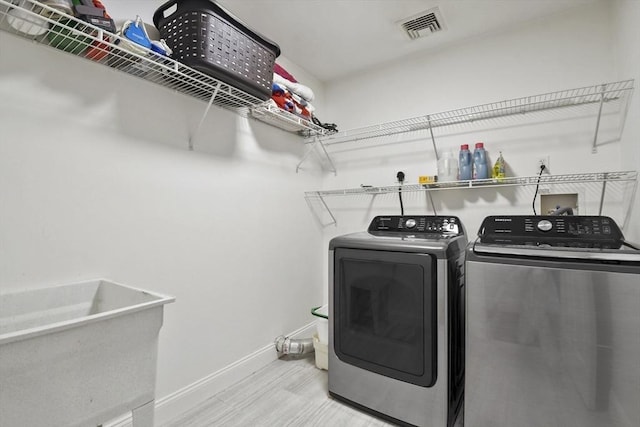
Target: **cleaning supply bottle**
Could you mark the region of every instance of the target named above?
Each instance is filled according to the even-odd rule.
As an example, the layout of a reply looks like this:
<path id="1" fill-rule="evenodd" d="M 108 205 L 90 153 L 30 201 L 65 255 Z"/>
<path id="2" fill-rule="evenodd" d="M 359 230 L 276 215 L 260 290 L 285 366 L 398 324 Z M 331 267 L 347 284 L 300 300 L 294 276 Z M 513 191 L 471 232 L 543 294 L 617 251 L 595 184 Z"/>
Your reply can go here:
<path id="1" fill-rule="evenodd" d="M 438 175 L 438 182 L 445 182 L 456 181 L 458 178 L 458 159 L 456 159 L 455 153 L 450 151 L 446 151 L 443 155 L 438 161 L 437 165 Z"/>
<path id="2" fill-rule="evenodd" d="M 479 180 L 488 178 L 488 169 L 487 164 L 486 153 L 482 142 L 475 143 L 475 149 L 473 155 L 473 179 Z"/>
<path id="3" fill-rule="evenodd" d="M 459 180 L 472 180 L 472 162 L 471 155 L 468 144 L 464 144 L 460 146 L 459 159 Z"/>
<path id="4" fill-rule="evenodd" d="M 492 178 L 500 180 L 504 178 L 505 178 L 505 163 L 501 152 L 499 152 L 499 156 L 494 165 L 492 172 Z"/>

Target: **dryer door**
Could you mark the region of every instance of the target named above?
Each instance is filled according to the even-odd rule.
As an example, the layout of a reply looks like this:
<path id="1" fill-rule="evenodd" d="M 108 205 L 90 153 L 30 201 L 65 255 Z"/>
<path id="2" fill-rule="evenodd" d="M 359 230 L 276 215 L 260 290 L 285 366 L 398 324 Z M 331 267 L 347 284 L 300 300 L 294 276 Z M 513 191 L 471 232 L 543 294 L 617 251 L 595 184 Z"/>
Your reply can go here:
<path id="1" fill-rule="evenodd" d="M 337 357 L 346 363 L 393 378 L 421 386 L 429 387 L 435 384 L 437 373 L 436 352 L 437 348 L 436 289 L 436 260 L 435 255 L 355 249 L 336 248 L 334 255 L 334 349 Z"/>

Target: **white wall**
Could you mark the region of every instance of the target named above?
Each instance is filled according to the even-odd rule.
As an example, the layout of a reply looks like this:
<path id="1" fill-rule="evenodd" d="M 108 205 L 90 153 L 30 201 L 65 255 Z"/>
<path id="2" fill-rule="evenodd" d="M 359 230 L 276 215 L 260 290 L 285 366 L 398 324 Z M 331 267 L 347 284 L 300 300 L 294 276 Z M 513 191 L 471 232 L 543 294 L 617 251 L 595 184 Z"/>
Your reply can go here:
<path id="1" fill-rule="evenodd" d="M 619 73 L 613 68 L 611 10 L 607 1 L 548 18 L 535 20 L 501 32 L 488 34 L 398 63 L 394 63 L 328 85 L 326 93 L 330 114 L 343 130 L 464 107 L 631 78 L 630 73 Z M 507 118 L 484 124 L 472 125 L 434 131 L 440 150 L 458 151 L 460 144 L 484 141 L 492 162 L 501 150 L 512 176 L 529 176 L 538 173 L 536 160 L 538 156 L 551 156 L 551 173 L 556 174 L 621 170 L 621 143 L 599 143 L 597 155 L 590 152 L 595 126 L 595 117 L 590 110 L 570 117 L 554 110 L 546 114 Z M 337 176 L 328 175 L 323 183 L 326 189 L 357 187 L 361 185 L 389 185 L 394 183 L 397 170 L 405 171 L 407 183 L 417 183 L 418 175 L 436 175 L 436 162 L 428 133 L 418 133 L 413 138 L 394 137 L 340 144 L 329 147 L 338 170 Z M 433 194 L 437 211 L 460 216 L 473 237 L 485 215 L 510 212 L 523 214 L 532 213 L 533 188 L 444 192 Z M 327 200 L 338 220 L 338 227 L 327 227 L 327 238 L 337 234 L 364 229 L 374 215 L 400 212 L 397 195 L 377 196 L 334 197 Z M 431 205 L 422 193 L 405 194 L 405 213 L 431 214 Z M 597 214 L 596 188 L 586 187 L 565 189 L 585 194 L 582 214 Z M 605 142 L 615 138 L 617 116 L 606 114 L 598 141 Z M 637 169 L 638 165 L 626 164 L 627 168 Z"/>
<path id="2" fill-rule="evenodd" d="M 640 170 L 640 94 L 637 89 L 640 84 L 640 25 L 640 2 L 633 0 L 617 0 L 613 5 L 613 49 L 615 56 L 614 61 L 617 75 L 624 78 L 634 78 L 636 88 L 629 107 L 622 143 L 621 156 L 622 167 L 631 170 Z M 630 223 L 625 236 L 631 241 L 640 242 L 640 194 L 636 192 L 634 200 L 634 209 L 635 215 L 632 215 Z"/>
<path id="3" fill-rule="evenodd" d="M 206 104 L 113 70 L 0 32 L 0 289 L 23 288 L 104 277 L 126 284 L 176 296 L 176 302 L 165 307 L 165 320 L 160 337 L 157 395 L 161 399 L 271 344 L 277 335 L 288 334 L 313 321 L 309 309 L 322 301 L 322 234 L 304 199 L 303 191 L 321 186 L 319 171 L 294 172 L 304 149 L 300 137 L 213 107 L 195 141 L 196 151 L 187 151 L 188 138 L 200 119 Z M 302 81 L 314 81 L 310 76 L 301 75 Z"/>

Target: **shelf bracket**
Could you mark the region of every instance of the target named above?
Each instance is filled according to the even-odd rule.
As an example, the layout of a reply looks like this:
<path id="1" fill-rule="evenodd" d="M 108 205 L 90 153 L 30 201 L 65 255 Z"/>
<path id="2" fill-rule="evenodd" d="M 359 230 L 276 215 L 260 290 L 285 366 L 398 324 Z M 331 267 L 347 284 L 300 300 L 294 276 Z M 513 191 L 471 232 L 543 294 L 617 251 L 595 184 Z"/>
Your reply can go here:
<path id="1" fill-rule="evenodd" d="M 337 226 L 337 221 L 335 217 L 328 206 L 321 193 L 322 192 L 313 192 L 313 197 L 308 196 L 312 193 L 308 193 L 305 197 L 310 208 L 316 218 L 321 225 L 324 226 L 332 225 Z M 323 208 L 328 214 L 331 218 L 331 222 L 327 224 L 322 224 L 322 219 L 315 209 L 311 202 L 310 202 L 313 198 L 317 198 L 320 202 Z"/>
<path id="2" fill-rule="evenodd" d="M 633 209 L 633 203 L 629 203 L 626 210 L 622 228 L 623 228 L 623 232 L 624 231 L 628 230 L 630 220 L 631 220 L 632 216 L 631 216 Z M 637 176 L 636 177 L 633 181 L 632 188 L 630 194 L 635 195 L 637 194 L 638 187 L 638 183 Z"/>
<path id="3" fill-rule="evenodd" d="M 426 116 L 428 122 L 428 126 L 431 138 L 436 160 L 439 160 L 439 155 L 433 132 L 433 129 L 431 121 L 430 114 Z"/>
<path id="4" fill-rule="evenodd" d="M 198 133 L 212 105 L 214 100 L 216 97 L 218 92 L 221 85 L 217 84 L 213 92 L 206 108 L 203 114 L 195 131 L 190 134 L 188 142 L 188 146 L 190 151 L 194 151 L 194 144 L 193 142 L 195 137 Z"/>
<path id="5" fill-rule="evenodd" d="M 631 99 L 631 96 L 627 96 L 624 105 L 620 114 L 620 120 L 619 127 L 620 131 L 618 136 L 618 140 L 621 140 L 623 134 L 628 112 Z"/>
<path id="6" fill-rule="evenodd" d="M 599 207 L 598 215 L 602 215 L 602 210 L 603 210 L 605 194 L 607 185 L 608 175 L 607 173 L 604 173 L 602 184 L 602 188 L 601 193 Z"/>
<path id="7" fill-rule="evenodd" d="M 429 199 L 433 212 L 433 213 L 436 217 L 438 215 L 436 209 L 432 196 L 431 191 L 427 190 L 427 195 Z"/>
<path id="8" fill-rule="evenodd" d="M 594 136 L 592 146 L 592 150 L 591 150 L 593 154 L 597 153 L 597 141 L 601 117 L 605 94 L 607 84 L 603 84 L 601 87 L 601 91 L 600 98 L 598 114 L 596 121 L 595 133 Z"/>
<path id="9" fill-rule="evenodd" d="M 315 135 L 313 142 L 308 144 L 308 148 L 300 161 L 296 167 L 296 173 L 298 173 L 302 165 L 310 155 L 318 144 L 320 146 L 325 157 L 330 166 L 330 171 L 337 175 L 337 171 L 334 164 L 325 147 L 322 143 L 321 139 L 319 135 Z"/>
<path id="10" fill-rule="evenodd" d="M 320 200 L 327 212 L 330 216 L 332 220 L 332 224 L 335 226 L 337 226 L 337 221 L 335 217 L 332 213 L 330 209 L 326 203 L 323 197 L 319 195 L 319 198 Z"/>

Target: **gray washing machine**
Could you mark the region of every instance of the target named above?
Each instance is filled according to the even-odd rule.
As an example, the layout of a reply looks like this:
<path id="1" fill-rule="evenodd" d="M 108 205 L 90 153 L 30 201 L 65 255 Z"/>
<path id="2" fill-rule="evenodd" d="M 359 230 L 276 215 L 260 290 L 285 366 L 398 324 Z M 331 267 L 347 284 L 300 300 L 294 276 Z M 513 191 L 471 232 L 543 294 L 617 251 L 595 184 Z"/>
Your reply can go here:
<path id="1" fill-rule="evenodd" d="M 465 422 L 466 427 L 605 427 L 640 427 L 640 251 L 625 241 L 619 228 L 611 218 L 598 216 L 493 216 L 485 219 L 480 229 L 478 241 L 469 245 L 466 261 L 467 344 L 466 351 Z"/>
<path id="2" fill-rule="evenodd" d="M 449 216 L 378 216 L 371 222 L 368 231 L 337 237 L 331 240 L 329 247 L 329 394 L 335 398 L 398 424 L 439 427 L 452 427 L 461 410 L 464 392 L 464 253 L 467 241 L 463 226 L 458 218 Z"/>

